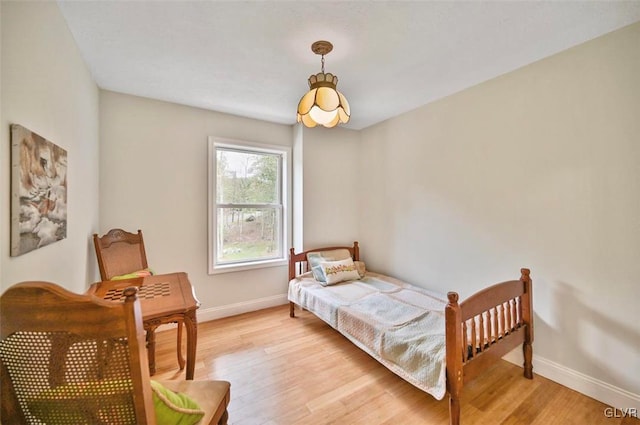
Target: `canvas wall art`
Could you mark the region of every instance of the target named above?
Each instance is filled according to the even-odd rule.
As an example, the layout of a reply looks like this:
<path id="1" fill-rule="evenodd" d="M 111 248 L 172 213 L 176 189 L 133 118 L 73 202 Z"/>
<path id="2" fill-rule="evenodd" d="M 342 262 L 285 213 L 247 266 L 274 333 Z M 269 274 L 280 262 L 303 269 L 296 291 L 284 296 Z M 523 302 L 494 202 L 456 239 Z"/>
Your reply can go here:
<path id="1" fill-rule="evenodd" d="M 21 125 L 11 124 L 12 169 L 11 178 L 12 191 L 11 206 L 11 256 L 17 256 L 66 238 L 67 226 L 67 151 Z"/>

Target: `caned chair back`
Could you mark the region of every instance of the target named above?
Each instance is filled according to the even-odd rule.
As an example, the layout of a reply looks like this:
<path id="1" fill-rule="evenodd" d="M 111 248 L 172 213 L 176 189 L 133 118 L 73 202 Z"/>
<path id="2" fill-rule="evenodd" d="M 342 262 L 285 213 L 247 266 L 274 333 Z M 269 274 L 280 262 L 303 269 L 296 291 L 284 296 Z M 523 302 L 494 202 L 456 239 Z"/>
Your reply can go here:
<path id="1" fill-rule="evenodd" d="M 137 230 L 137 234 L 128 232 L 121 229 L 113 229 L 101 237 L 96 234 L 93 235 L 94 244 L 98 262 L 101 278 L 104 281 L 109 280 L 115 276 L 126 274 L 148 268 L 146 255 L 143 238 L 141 230 Z"/>
<path id="2" fill-rule="evenodd" d="M 0 296 L 0 372 L 2 397 L 0 415 L 2 425 L 19 424 L 76 425 L 81 424 L 156 424 L 153 405 L 141 312 L 136 288 L 126 288 L 123 302 L 107 302 L 92 296 L 74 294 L 55 284 L 46 282 L 22 282 L 11 287 Z"/>

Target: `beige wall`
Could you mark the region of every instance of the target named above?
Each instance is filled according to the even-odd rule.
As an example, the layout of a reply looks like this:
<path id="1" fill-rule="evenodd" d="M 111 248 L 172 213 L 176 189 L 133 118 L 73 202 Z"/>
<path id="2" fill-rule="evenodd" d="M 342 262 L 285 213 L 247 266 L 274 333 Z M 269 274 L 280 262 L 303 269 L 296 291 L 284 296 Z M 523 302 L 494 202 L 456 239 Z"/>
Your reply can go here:
<path id="1" fill-rule="evenodd" d="M 0 177 L 0 252 L 1 290 L 22 280 L 44 280 L 56 282 L 76 292 L 83 292 L 96 275 L 90 236 L 97 227 L 98 215 L 98 90 L 76 47 L 75 43 L 55 2 L 2 2 L 1 31 L 1 62 Z M 66 239 L 17 257 L 10 257 L 10 138 L 9 126 L 13 123 L 20 124 L 50 140 L 68 151 L 68 226 Z"/>
<path id="2" fill-rule="evenodd" d="M 569 369 L 595 382 L 610 384 L 626 392 L 640 406 L 640 284 L 640 122 L 640 24 L 636 24 L 362 131 L 360 158 L 360 238 L 367 253 L 366 264 L 418 284 L 443 291 L 456 290 L 465 296 L 490 283 L 519 277 L 519 267 L 531 267 L 533 280 L 536 338 L 533 351 L 540 361 L 537 365 L 570 373 Z"/>
<path id="3" fill-rule="evenodd" d="M 315 127 L 311 129 L 303 128 L 303 165 L 304 175 L 303 188 L 304 206 L 303 214 L 304 230 L 303 237 L 305 249 L 330 245 L 350 243 L 358 239 L 358 225 L 357 216 L 358 156 L 360 148 L 360 132 L 339 128 L 328 129 Z"/>

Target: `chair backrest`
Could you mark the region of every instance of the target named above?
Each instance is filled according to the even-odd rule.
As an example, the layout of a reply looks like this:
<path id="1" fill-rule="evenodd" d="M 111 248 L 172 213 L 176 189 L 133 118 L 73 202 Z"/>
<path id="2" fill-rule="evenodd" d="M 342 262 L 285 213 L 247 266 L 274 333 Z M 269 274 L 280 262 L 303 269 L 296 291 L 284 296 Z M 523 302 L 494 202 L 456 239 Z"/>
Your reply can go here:
<path id="1" fill-rule="evenodd" d="M 143 238 L 141 230 L 137 230 L 137 234 L 128 232 L 121 229 L 113 229 L 101 237 L 96 234 L 93 235 L 94 244 L 100 271 L 102 281 L 109 280 L 115 276 L 126 274 L 148 268 L 146 255 Z"/>
<path id="2" fill-rule="evenodd" d="M 141 311 L 136 288 L 126 288 L 123 302 L 107 302 L 90 295 L 77 295 L 55 284 L 46 282 L 22 282 L 7 289 L 0 297 L 0 381 L 1 399 L 0 421 L 3 425 L 22 424 L 74 425 L 79 424 L 156 424 L 155 420 Z"/>

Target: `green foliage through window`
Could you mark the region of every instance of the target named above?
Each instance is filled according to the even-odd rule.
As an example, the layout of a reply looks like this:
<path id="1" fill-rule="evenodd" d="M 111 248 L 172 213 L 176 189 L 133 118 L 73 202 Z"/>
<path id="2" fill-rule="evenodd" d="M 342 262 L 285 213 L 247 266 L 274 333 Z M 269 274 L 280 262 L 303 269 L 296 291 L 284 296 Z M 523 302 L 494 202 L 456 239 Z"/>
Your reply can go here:
<path id="1" fill-rule="evenodd" d="M 283 159 L 281 154 L 247 149 L 240 149 L 216 146 L 216 234 L 215 253 L 216 263 L 220 265 L 283 258 L 282 225 L 283 221 L 282 176 Z"/>

